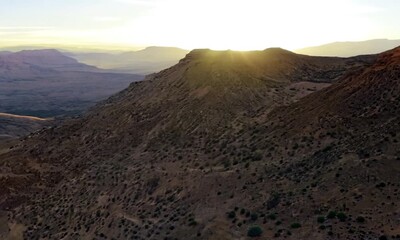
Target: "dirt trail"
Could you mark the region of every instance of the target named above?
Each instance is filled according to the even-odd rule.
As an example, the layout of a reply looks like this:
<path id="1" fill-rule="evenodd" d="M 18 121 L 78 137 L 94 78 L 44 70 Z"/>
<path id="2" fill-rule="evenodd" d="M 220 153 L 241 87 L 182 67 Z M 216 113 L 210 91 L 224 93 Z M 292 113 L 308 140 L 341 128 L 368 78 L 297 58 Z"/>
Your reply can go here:
<path id="1" fill-rule="evenodd" d="M 17 115 L 5 113 L 0 113 L 0 117 L 4 117 L 15 118 L 31 120 L 36 121 L 47 121 L 52 119 L 49 118 L 42 118 L 30 116 Z"/>

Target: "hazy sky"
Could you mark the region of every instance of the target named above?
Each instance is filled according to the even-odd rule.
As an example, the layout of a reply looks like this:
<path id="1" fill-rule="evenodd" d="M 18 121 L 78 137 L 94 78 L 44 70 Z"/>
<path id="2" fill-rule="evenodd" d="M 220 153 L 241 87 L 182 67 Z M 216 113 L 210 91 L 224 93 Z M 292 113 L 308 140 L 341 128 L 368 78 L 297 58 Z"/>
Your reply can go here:
<path id="1" fill-rule="evenodd" d="M 354 41 L 378 38 L 400 39 L 400 0 L 239 0 L 42 0 L 0 0 L 0 45 L 45 44 L 90 45 L 96 46 L 105 45 L 116 47 L 121 46 L 175 46 L 189 49 L 200 48 L 247 50 L 279 46 L 292 50 L 298 48 L 336 41 Z"/>

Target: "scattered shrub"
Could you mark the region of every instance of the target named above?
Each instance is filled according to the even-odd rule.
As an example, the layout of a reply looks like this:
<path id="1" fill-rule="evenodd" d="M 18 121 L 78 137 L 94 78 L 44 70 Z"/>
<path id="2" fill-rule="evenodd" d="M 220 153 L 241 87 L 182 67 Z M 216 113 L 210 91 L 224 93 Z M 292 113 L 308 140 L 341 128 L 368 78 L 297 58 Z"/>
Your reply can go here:
<path id="1" fill-rule="evenodd" d="M 256 213 L 252 213 L 250 217 L 252 221 L 256 221 L 258 218 L 258 214 Z"/>
<path id="2" fill-rule="evenodd" d="M 356 219 L 357 222 L 360 223 L 364 223 L 365 222 L 365 218 L 362 216 L 358 216 Z"/>
<path id="3" fill-rule="evenodd" d="M 325 221 L 326 220 L 324 216 L 319 216 L 317 219 L 318 223 L 324 223 Z"/>
<path id="4" fill-rule="evenodd" d="M 277 218 L 275 214 L 270 214 L 269 213 L 268 218 L 272 220 L 276 220 L 276 218 Z"/>
<path id="5" fill-rule="evenodd" d="M 263 232 L 261 228 L 258 226 L 253 226 L 249 228 L 247 234 L 247 236 L 252 237 L 257 237 L 261 236 Z"/>
<path id="6" fill-rule="evenodd" d="M 234 211 L 230 211 L 228 214 L 228 218 L 232 219 L 236 217 L 236 213 Z"/>
<path id="7" fill-rule="evenodd" d="M 337 218 L 342 222 L 344 222 L 347 218 L 347 217 L 343 212 L 339 212 L 337 215 Z"/>
<path id="8" fill-rule="evenodd" d="M 328 219 L 332 219 L 336 217 L 336 212 L 334 211 L 330 211 L 327 216 Z"/>
<path id="9" fill-rule="evenodd" d="M 291 226 L 291 228 L 296 229 L 301 227 L 301 224 L 299 223 L 292 223 Z"/>

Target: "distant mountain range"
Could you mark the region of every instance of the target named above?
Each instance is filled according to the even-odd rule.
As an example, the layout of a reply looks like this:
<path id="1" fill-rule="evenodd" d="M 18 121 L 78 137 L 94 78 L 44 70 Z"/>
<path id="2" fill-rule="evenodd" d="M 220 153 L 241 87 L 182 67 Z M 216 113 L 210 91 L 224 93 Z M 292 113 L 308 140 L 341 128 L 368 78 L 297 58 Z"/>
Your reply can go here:
<path id="1" fill-rule="evenodd" d="M 154 46 L 136 51 L 125 51 L 127 52 L 92 49 L 85 50 L 62 48 L 58 49 L 60 52 L 52 54 L 62 54 L 70 57 L 83 64 L 87 64 L 86 68 L 90 68 L 83 71 L 101 71 L 100 69 L 106 69 L 107 72 L 122 73 L 129 73 L 143 75 L 151 74 L 158 72 L 175 64 L 189 53 L 189 50 L 182 49 L 174 47 L 164 47 Z M 347 57 L 370 54 L 376 54 L 393 48 L 400 45 L 400 40 L 375 39 L 371 40 L 354 42 L 337 42 L 295 50 L 294 53 L 316 56 L 330 56 Z M 37 48 L 44 50 L 39 47 L 27 47 L 13 47 L 3 48 L 4 52 L 0 52 L 0 55 L 8 54 L 19 49 L 33 49 Z M 70 62 L 69 67 L 73 70 L 77 70 L 74 62 Z M 93 66 L 97 67 L 98 69 L 93 68 Z M 61 67 L 67 67 L 66 65 Z"/>
<path id="2" fill-rule="evenodd" d="M 26 50 L 18 52 L 0 52 L 0 112 L 12 113 L 20 115 L 29 115 L 41 117 L 52 117 L 60 115 L 68 115 L 81 113 L 89 107 L 94 105 L 98 101 L 103 100 L 115 93 L 127 87 L 131 83 L 144 78 L 140 75 L 108 73 L 103 70 L 96 67 L 80 63 L 76 60 L 63 54 L 56 50 L 48 49 L 46 50 Z"/>
<path id="3" fill-rule="evenodd" d="M 319 46 L 309 47 L 301 49 L 295 51 L 296 53 L 317 56 L 332 56 L 347 57 L 360 55 L 380 53 L 394 48 L 400 45 L 400 40 L 376 39 L 372 40 L 353 42 L 337 42 L 326 44 Z"/>
<path id="4" fill-rule="evenodd" d="M 99 72 L 103 71 L 96 67 L 83 64 L 72 58 L 66 56 L 54 49 L 47 49 L 45 50 L 25 50 L 18 52 L 0 52 L 0 78 L 13 77 L 30 77 L 33 75 L 40 75 L 44 73 L 65 71 L 84 72 Z"/>
<path id="5" fill-rule="evenodd" d="M 80 62 L 96 66 L 100 68 L 111 70 L 115 72 L 130 73 L 145 75 L 158 72 L 175 64 L 186 55 L 189 51 L 184 49 L 169 47 L 149 47 L 142 50 L 114 54 L 116 53 L 87 53 L 67 52 L 65 54 L 76 59 Z"/>
<path id="6" fill-rule="evenodd" d="M 20 57 L 31 57 L 35 54 L 44 54 L 46 51 L 46 59 L 49 60 L 52 55 L 56 59 L 60 54 L 65 56 L 70 57 L 68 61 L 64 62 L 62 66 L 57 66 L 57 62 L 43 62 L 48 67 L 53 64 L 52 68 L 63 67 L 59 70 L 87 71 L 98 72 L 98 71 L 120 73 L 127 73 L 145 75 L 158 72 L 175 64 L 186 55 L 190 51 L 173 47 L 148 47 L 144 49 L 136 51 L 127 51 L 123 52 L 119 51 L 99 50 L 84 50 L 74 49 L 72 50 L 60 48 L 56 50 L 48 49 L 38 46 L 34 47 L 30 46 L 22 47 L 11 47 L 3 48 L 3 51 L 0 51 L 0 55 L 8 55 L 17 52 Z M 39 56 L 35 56 L 35 65 L 38 65 Z"/>

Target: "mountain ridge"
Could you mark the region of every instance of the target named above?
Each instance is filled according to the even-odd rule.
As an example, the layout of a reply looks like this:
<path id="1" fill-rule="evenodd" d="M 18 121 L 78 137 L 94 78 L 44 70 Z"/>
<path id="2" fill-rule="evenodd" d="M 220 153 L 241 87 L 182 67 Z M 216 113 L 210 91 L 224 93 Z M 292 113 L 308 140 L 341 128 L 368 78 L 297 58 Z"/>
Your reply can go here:
<path id="1" fill-rule="evenodd" d="M 174 65 L 190 51 L 174 47 L 159 47 L 154 46 L 152 47 L 148 47 L 144 49 L 136 51 L 131 51 L 109 54 L 111 53 L 68 53 L 68 55 L 82 62 L 92 65 L 107 69 L 110 71 L 125 73 L 132 73 L 144 75 L 151 74 L 157 72 Z"/>
<path id="2" fill-rule="evenodd" d="M 348 57 L 360 55 L 371 54 L 375 54 L 392 49 L 400 45 L 400 40 L 378 39 L 374 39 L 372 40 L 361 41 L 349 42 L 338 42 L 330 43 L 318 46 L 310 47 L 299 49 L 294 52 L 308 55 L 323 56 L 333 56 Z"/>
<path id="3" fill-rule="evenodd" d="M 66 56 L 57 50 L 53 49 L 44 49 L 42 50 L 23 50 L 18 52 L 14 52 L 0 55 L 0 60 L 3 65 L 11 65 L 8 67 L 21 68 L 26 68 L 30 69 L 35 68 L 46 69 L 58 71 L 78 71 L 93 72 L 97 72 L 102 71 L 95 67 L 80 63 L 76 60 L 72 58 Z"/>

